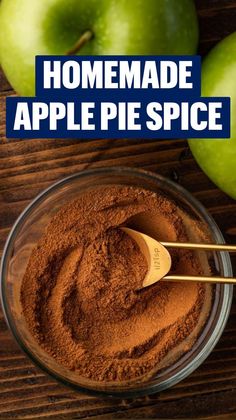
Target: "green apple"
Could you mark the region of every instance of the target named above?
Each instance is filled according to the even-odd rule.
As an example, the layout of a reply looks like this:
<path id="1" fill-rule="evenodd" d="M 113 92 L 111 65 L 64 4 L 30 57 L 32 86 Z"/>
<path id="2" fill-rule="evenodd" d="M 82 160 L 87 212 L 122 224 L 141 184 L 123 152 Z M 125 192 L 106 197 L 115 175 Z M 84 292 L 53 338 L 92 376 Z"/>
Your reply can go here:
<path id="1" fill-rule="evenodd" d="M 222 41 L 212 50 L 203 63 L 202 74 L 202 96 L 227 96 L 231 97 L 231 139 L 194 139 L 189 141 L 191 150 L 198 163 L 203 170 L 216 185 L 236 200 L 236 31 Z"/>
<path id="2" fill-rule="evenodd" d="M 64 55 L 73 50 L 81 36 L 89 31 L 93 34 L 92 39 L 88 39 L 80 49 L 77 53 L 86 55 L 128 55 L 195 54 L 198 40 L 198 29 L 196 12 L 193 0 L 3 0 L 0 4 L 0 62 L 10 83 L 18 93 L 26 96 L 34 94 L 34 60 L 36 55 Z"/>

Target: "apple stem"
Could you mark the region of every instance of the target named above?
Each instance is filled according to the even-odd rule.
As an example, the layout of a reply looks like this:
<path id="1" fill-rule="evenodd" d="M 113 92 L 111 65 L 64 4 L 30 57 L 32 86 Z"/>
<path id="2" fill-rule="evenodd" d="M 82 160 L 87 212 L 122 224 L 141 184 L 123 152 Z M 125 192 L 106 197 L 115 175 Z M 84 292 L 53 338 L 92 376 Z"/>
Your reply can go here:
<path id="1" fill-rule="evenodd" d="M 81 49 L 84 45 L 92 39 L 94 35 L 92 31 L 90 30 L 88 30 L 84 32 L 74 46 L 68 51 L 67 51 L 66 55 L 76 55 Z"/>

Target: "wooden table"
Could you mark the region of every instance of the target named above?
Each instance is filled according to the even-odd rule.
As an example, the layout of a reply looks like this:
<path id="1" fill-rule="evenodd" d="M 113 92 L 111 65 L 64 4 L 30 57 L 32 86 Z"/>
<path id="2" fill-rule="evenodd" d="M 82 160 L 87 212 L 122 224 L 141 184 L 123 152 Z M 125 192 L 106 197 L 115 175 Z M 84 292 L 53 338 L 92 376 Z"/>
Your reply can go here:
<path id="1" fill-rule="evenodd" d="M 112 419 L 145 418 L 172 419 L 187 418 L 236 419 L 236 302 L 234 301 L 228 324 L 216 348 L 201 367 L 196 370 L 191 376 L 171 389 L 149 397 L 132 400 L 123 400 L 92 397 L 75 392 L 57 383 L 33 365 L 17 346 L 6 325 L 2 313 L 0 313 L 0 418 L 38 418 L 43 417 Z M 127 140 L 104 140 L 90 141 L 68 140 L 30 140 L 6 141 L 4 136 L 5 98 L 14 93 L 0 71 L 0 246 L 2 251 L 8 233 L 17 217 L 25 207 L 36 195 L 53 182 L 66 176 L 88 168 L 122 165 L 145 168 L 162 174 L 178 182 L 194 194 L 208 209 L 224 233 L 227 242 L 236 244 L 236 202 L 217 189 L 201 171 L 191 156 L 186 141 L 180 140 L 165 141 Z M 220 39 L 236 29 L 236 0 L 197 0 L 201 34 L 200 52 L 204 54 Z M 236 268 L 236 259 L 232 260 Z"/>

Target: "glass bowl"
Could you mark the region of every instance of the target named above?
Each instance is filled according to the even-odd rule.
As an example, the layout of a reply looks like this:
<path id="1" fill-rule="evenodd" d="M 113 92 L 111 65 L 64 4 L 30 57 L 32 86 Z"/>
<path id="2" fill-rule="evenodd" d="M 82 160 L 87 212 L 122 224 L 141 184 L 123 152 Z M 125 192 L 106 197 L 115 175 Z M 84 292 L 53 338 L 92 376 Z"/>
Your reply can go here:
<path id="1" fill-rule="evenodd" d="M 159 175 L 136 169 L 120 167 L 90 170 L 79 173 L 62 180 L 53 185 L 40 194 L 24 211 L 17 220 L 10 234 L 4 249 L 1 266 L 1 295 L 3 309 L 8 325 L 19 345 L 36 364 L 54 378 L 75 389 L 92 393 L 98 395 L 107 395 L 128 398 L 158 392 L 172 386 L 186 377 L 198 367 L 206 358 L 215 346 L 223 331 L 230 311 L 233 289 L 233 285 L 223 284 L 216 284 L 214 291 L 214 295 L 211 313 L 205 326 L 191 350 L 186 353 L 172 365 L 157 373 L 154 377 L 128 384 L 100 384 L 84 378 L 60 365 L 39 346 L 28 330 L 26 323 L 21 311 L 20 294 L 21 282 L 31 253 L 51 218 L 63 205 L 74 199 L 80 193 L 92 187 L 112 184 L 138 186 L 149 190 L 161 192 L 172 200 L 194 218 L 204 223 L 211 237 L 212 242 L 223 243 L 224 239 L 217 225 L 201 204 L 187 191 L 180 186 Z M 225 251 L 214 255 L 214 271 L 225 277 L 232 277 L 232 269 L 229 255 Z"/>

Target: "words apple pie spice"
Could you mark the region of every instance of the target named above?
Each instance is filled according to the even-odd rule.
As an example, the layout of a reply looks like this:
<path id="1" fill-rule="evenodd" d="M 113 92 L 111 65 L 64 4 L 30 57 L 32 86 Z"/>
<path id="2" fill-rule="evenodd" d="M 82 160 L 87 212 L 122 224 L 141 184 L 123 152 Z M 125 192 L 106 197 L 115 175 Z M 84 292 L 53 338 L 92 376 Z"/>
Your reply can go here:
<path id="1" fill-rule="evenodd" d="M 160 282 L 150 288 L 139 290 L 147 271 L 147 262 L 134 241 L 118 227 L 125 226 L 135 227 L 134 216 L 141 215 L 140 220 L 145 220 L 147 233 L 160 240 L 179 241 L 189 241 L 188 228 L 191 224 L 191 239 L 202 241 L 206 239 L 200 226 L 172 202 L 161 195 L 135 187 L 117 186 L 108 186 L 90 190 L 78 196 L 76 200 L 63 207 L 53 218 L 30 258 L 21 289 L 22 310 L 29 328 L 38 343 L 59 363 L 85 377 L 98 381 L 125 381 L 145 377 L 176 361 L 178 357 L 192 348 L 206 321 L 211 307 L 212 286 L 208 284 L 192 283 L 174 283 Z M 173 259 L 172 272 L 193 275 L 207 274 L 210 269 L 205 260 L 200 260 L 196 254 L 186 250 L 175 250 L 170 252 Z"/>

